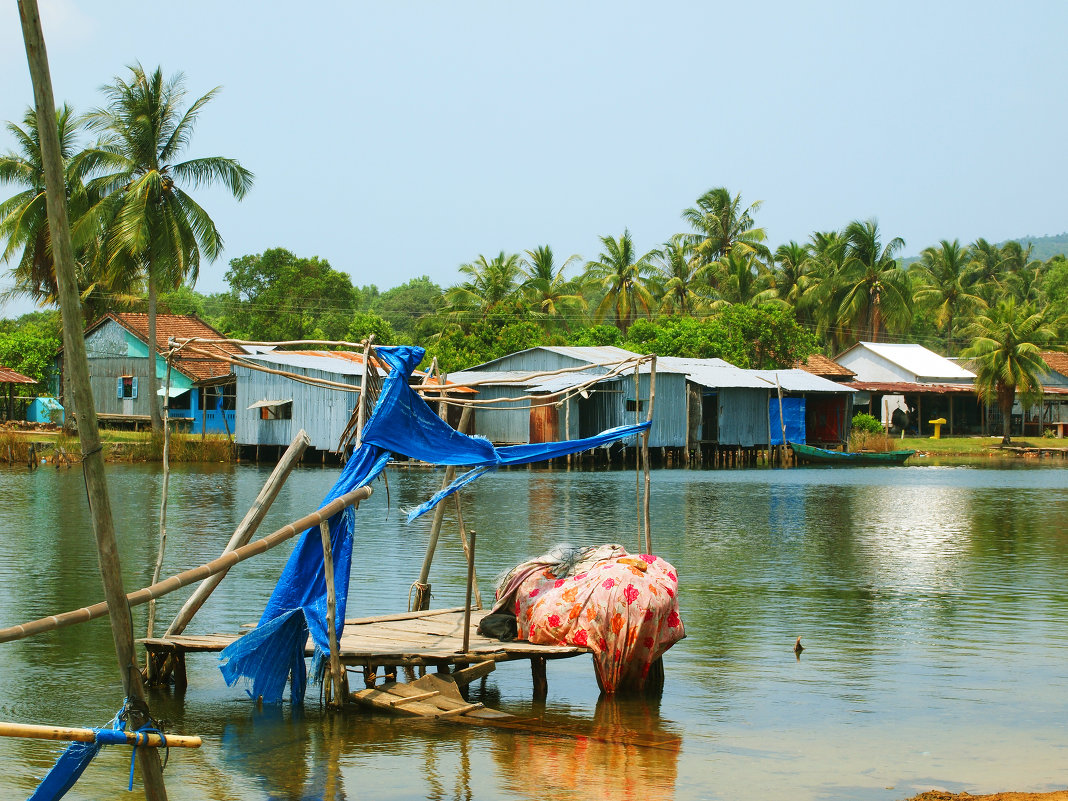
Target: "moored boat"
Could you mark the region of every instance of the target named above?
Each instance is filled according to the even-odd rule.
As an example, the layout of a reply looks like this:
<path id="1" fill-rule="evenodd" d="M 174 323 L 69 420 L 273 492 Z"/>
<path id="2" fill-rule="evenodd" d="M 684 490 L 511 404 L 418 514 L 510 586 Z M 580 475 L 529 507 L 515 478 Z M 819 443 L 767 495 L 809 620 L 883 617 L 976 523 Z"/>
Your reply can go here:
<path id="1" fill-rule="evenodd" d="M 812 464 L 825 464 L 857 466 L 862 465 L 902 465 L 910 456 L 914 455 L 915 450 L 901 450 L 881 452 L 853 452 L 835 451 L 797 443 L 788 443 L 799 463 Z"/>

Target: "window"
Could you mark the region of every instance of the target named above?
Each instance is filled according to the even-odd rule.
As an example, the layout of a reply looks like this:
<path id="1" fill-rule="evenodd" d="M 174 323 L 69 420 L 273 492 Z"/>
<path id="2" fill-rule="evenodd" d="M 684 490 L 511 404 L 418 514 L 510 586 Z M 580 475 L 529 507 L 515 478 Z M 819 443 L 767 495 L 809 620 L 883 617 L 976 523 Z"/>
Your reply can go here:
<path id="1" fill-rule="evenodd" d="M 137 399 L 137 377 L 131 376 L 120 376 L 117 380 L 117 399 Z"/>
<path id="2" fill-rule="evenodd" d="M 285 420 L 292 419 L 292 401 L 288 401 L 269 406 L 265 406 L 261 407 L 261 420 Z"/>
<path id="3" fill-rule="evenodd" d="M 636 401 L 635 399 L 627 399 L 625 405 L 626 412 L 639 412 L 645 409 L 646 402 L 644 400 L 640 401 Z"/>

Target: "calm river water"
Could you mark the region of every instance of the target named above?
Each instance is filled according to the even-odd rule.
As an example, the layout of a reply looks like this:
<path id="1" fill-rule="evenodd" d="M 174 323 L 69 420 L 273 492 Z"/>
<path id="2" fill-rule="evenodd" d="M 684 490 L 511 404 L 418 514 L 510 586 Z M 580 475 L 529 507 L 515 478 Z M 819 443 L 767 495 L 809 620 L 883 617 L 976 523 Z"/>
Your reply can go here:
<path id="1" fill-rule="evenodd" d="M 511 712 L 590 732 L 591 737 L 552 737 L 356 714 L 338 718 L 321 712 L 312 691 L 305 709 L 253 707 L 242 687 L 226 688 L 212 655 L 190 655 L 188 692 L 155 691 L 150 703 L 176 732 L 202 735 L 204 748 L 172 751 L 166 777 L 173 799 L 899 799 L 931 787 L 979 792 L 1068 786 L 1068 468 L 1048 465 L 928 466 L 902 468 L 654 471 L 652 502 L 654 551 L 677 566 L 687 637 L 665 656 L 666 688 L 660 702 L 599 700 L 591 662 L 585 657 L 548 663 L 549 700 L 535 705 L 527 663 L 505 664 L 490 676 L 481 700 Z M 48 467 L 35 473 L 0 469 L 0 627 L 79 607 L 103 599 L 81 472 Z M 478 531 L 477 571 L 486 592 L 494 575 L 558 542 L 585 544 L 617 541 L 636 551 L 635 475 L 631 472 L 509 471 L 486 477 L 464 496 L 465 520 Z M 0 720 L 101 726 L 122 703 L 107 619 L 0 646 Z M 389 470 L 389 507 L 384 485 L 359 510 L 349 617 L 404 610 L 424 553 L 431 516 L 406 526 L 400 512 L 429 496 L 442 479 L 436 470 Z M 270 471 L 263 466 L 181 467 L 172 474 L 166 576 L 216 557 Z M 111 465 L 109 477 L 128 588 L 149 584 L 155 555 L 160 480 L 159 465 Z M 191 626 L 190 632 L 230 631 L 257 618 L 290 548 L 285 546 L 236 567 Z M 57 754 L 56 744 L 4 738 L 0 745 L 0 799 L 26 797 Z M 336 477 L 337 470 L 303 468 L 294 473 L 260 532 L 267 533 L 315 508 Z M 435 606 L 462 605 L 465 564 L 448 518 L 431 577 Z M 112 747 L 94 762 L 68 798 L 103 799 L 125 790 L 130 751 Z M 623 732 L 653 732 L 658 749 L 618 742 Z M 160 601 L 159 619 L 165 627 L 186 595 L 183 591 Z M 791 650 L 797 634 L 807 647 L 798 661 Z M 140 607 L 134 625 L 143 633 L 145 617 Z"/>

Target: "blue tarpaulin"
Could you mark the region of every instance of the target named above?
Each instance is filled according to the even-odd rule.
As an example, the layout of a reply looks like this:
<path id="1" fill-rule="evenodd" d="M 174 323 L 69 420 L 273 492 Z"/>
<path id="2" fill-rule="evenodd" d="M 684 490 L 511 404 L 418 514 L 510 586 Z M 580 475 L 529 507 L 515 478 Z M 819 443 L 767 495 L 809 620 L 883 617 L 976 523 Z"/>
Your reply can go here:
<path id="1" fill-rule="evenodd" d="M 381 473 L 393 452 L 430 463 L 442 465 L 464 465 L 474 467 L 408 515 L 410 520 L 426 512 L 447 496 L 499 466 L 526 464 L 586 450 L 645 431 L 650 423 L 618 427 L 586 439 L 496 448 L 484 438 L 463 435 L 446 424 L 408 384 L 408 377 L 424 356 L 424 349 L 412 346 L 377 348 L 377 355 L 390 366 L 376 404 L 363 428 L 360 447 L 355 450 L 323 504 L 367 484 Z M 321 536 L 317 526 L 303 533 L 288 561 L 256 629 L 232 643 L 220 654 L 222 674 L 231 686 L 243 678 L 252 684 L 252 694 L 267 703 L 280 703 L 286 679 L 292 675 L 291 700 L 301 702 L 304 690 L 303 658 L 306 639 L 303 623 L 314 639 L 317 662 L 330 649 L 326 625 L 326 587 Z M 354 515 L 349 508 L 329 520 L 336 593 L 336 633 L 340 640 L 344 624 L 353 538 Z"/>
<path id="2" fill-rule="evenodd" d="M 786 441 L 802 444 L 806 444 L 805 407 L 805 398 L 788 397 L 782 399 L 782 417 L 785 421 Z M 780 401 L 776 396 L 769 400 L 770 445 L 785 445 L 783 439 L 783 428 L 780 422 Z"/>

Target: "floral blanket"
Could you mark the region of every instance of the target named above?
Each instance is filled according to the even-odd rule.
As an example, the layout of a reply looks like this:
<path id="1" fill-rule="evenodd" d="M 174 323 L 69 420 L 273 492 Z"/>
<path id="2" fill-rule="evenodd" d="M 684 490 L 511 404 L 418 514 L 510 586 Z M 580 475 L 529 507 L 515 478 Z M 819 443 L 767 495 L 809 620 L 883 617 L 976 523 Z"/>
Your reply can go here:
<path id="1" fill-rule="evenodd" d="M 517 566 L 500 584 L 496 609 L 510 608 L 517 616 L 518 639 L 538 644 L 583 646 L 592 650 L 599 683 L 605 692 L 643 687 L 650 665 L 685 634 L 678 607 L 678 577 L 671 564 L 651 554 L 630 555 L 619 545 L 609 545 L 596 548 L 570 549 L 568 560 L 554 559 L 559 550 Z"/>

